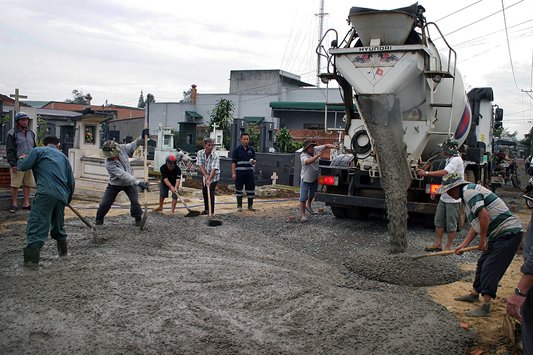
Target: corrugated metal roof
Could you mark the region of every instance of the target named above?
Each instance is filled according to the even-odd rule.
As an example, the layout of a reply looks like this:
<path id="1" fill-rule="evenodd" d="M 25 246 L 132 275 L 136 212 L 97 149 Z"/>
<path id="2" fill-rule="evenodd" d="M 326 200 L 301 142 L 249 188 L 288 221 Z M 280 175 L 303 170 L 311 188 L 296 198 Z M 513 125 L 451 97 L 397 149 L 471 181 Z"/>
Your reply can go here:
<path id="1" fill-rule="evenodd" d="M 187 114 L 193 118 L 203 118 L 203 116 L 202 116 L 196 112 L 194 111 L 185 111 Z"/>
<path id="2" fill-rule="evenodd" d="M 242 118 L 249 122 L 259 122 L 263 120 L 265 118 L 263 117 L 256 117 L 250 116 L 246 116 Z"/>

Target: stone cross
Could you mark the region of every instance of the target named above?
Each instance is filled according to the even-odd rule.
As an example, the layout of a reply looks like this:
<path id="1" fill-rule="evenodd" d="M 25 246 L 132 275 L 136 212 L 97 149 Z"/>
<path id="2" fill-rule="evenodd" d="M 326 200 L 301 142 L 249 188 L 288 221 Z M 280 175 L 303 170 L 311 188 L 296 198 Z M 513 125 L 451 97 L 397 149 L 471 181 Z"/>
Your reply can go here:
<path id="1" fill-rule="evenodd" d="M 275 171 L 271 177 L 272 181 L 272 185 L 275 186 L 276 186 L 276 182 L 278 178 L 277 174 Z"/>
<path id="2" fill-rule="evenodd" d="M 28 97 L 27 96 L 19 94 L 19 90 L 17 87 L 15 90 L 15 94 L 10 94 L 10 97 L 14 97 L 15 99 L 15 113 L 18 113 L 20 108 L 20 104 L 19 99 L 20 98 L 24 99 Z"/>

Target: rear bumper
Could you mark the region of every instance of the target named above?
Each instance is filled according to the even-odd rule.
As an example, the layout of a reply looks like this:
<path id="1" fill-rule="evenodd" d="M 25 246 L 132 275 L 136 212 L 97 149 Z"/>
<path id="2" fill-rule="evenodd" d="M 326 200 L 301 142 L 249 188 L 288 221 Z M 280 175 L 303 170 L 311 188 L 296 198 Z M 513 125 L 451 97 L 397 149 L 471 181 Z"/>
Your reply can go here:
<path id="1" fill-rule="evenodd" d="M 327 206 L 332 206 L 344 208 L 351 208 L 355 206 L 360 207 L 375 208 L 386 210 L 386 204 L 385 199 L 365 197 L 341 195 L 337 194 L 321 193 L 317 192 L 315 197 L 317 201 L 325 202 Z M 408 211 L 418 213 L 434 215 L 436 212 L 437 203 L 426 203 L 407 201 L 407 207 Z"/>

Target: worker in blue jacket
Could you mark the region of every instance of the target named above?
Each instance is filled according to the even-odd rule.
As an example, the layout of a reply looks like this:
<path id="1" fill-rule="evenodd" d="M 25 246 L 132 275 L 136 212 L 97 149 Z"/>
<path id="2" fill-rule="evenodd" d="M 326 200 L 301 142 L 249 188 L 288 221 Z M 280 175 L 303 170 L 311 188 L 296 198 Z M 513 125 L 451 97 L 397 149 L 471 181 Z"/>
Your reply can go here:
<path id="1" fill-rule="evenodd" d="M 253 199 L 255 195 L 255 186 L 253 166 L 256 162 L 255 149 L 249 145 L 249 136 L 246 132 L 242 133 L 240 138 L 241 144 L 233 150 L 232 157 L 232 177 L 235 182 L 235 186 L 237 201 L 237 210 L 242 212 L 242 202 L 244 195 L 245 191 L 248 199 L 248 209 L 251 211 L 255 211 L 253 204 Z M 245 188 L 243 193 L 243 187 Z"/>
<path id="2" fill-rule="evenodd" d="M 70 163 L 66 155 L 59 151 L 60 140 L 54 136 L 44 138 L 44 146 L 35 148 L 27 155 L 23 154 L 17 162 L 17 169 L 21 171 L 32 169 L 37 189 L 27 224 L 27 245 L 24 249 L 24 263 L 38 263 L 40 258 L 40 250 L 47 241 L 49 231 L 52 238 L 57 241 L 59 256 L 67 256 L 67 235 L 64 229 L 64 208 L 71 202 L 75 186 L 75 182 Z"/>

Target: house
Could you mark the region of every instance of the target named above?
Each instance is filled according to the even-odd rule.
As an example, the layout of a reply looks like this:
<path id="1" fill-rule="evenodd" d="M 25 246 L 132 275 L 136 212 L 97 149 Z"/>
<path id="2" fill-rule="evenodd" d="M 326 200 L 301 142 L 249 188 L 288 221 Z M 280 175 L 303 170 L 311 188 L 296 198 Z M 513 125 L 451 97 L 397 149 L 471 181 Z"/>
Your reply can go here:
<path id="1" fill-rule="evenodd" d="M 180 123 L 185 122 L 193 123 L 202 126 L 207 126 L 210 121 L 210 113 L 221 98 L 231 101 L 235 107 L 234 118 L 245 119 L 248 123 L 273 122 L 275 129 L 286 127 L 290 129 L 325 129 L 325 104 L 327 95 L 329 102 L 342 103 L 341 97 L 338 89 L 330 89 L 327 93 L 325 88 L 317 88 L 312 85 L 301 81 L 299 76 L 280 70 L 233 70 L 230 75 L 230 88 L 229 93 L 219 94 L 200 94 L 195 84 L 191 88 L 191 97 L 189 101 L 173 102 L 159 102 L 151 103 L 149 108 L 150 128 L 156 127 L 160 124 L 178 129 Z M 328 127 L 345 127 L 342 119 L 344 115 L 342 106 L 328 106 Z"/>

